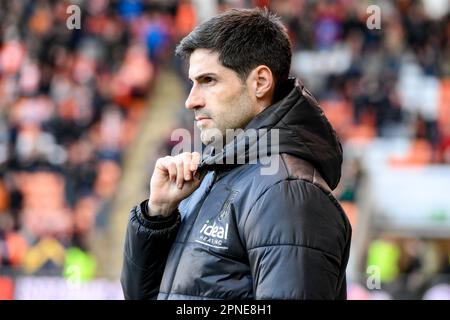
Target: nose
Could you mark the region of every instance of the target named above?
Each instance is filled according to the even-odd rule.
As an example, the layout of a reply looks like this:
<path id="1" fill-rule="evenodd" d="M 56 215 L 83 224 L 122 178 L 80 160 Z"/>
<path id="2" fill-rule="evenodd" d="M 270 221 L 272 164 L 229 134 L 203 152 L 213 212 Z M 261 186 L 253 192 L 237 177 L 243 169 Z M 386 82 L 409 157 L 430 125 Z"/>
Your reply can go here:
<path id="1" fill-rule="evenodd" d="M 205 101 L 202 95 L 200 90 L 195 83 L 192 87 L 188 97 L 186 100 L 185 105 L 186 109 L 191 110 L 202 108 L 205 106 Z"/>

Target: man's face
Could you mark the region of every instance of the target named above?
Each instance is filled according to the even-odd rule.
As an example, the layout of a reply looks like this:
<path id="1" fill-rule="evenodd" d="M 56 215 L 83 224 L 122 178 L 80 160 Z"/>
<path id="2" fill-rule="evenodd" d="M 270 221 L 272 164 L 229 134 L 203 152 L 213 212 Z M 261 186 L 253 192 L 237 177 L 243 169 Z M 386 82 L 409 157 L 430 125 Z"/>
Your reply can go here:
<path id="1" fill-rule="evenodd" d="M 194 111 L 197 126 L 201 131 L 201 139 L 204 144 L 208 144 L 212 141 L 212 137 L 219 131 L 225 138 L 225 129 L 231 129 L 244 128 L 253 117 L 258 113 L 257 110 L 256 98 L 252 100 L 247 84 L 242 82 L 236 73 L 232 70 L 223 66 L 218 59 L 218 53 L 205 49 L 197 49 L 190 55 L 189 77 L 192 81 L 193 85 L 185 104 L 186 108 Z"/>

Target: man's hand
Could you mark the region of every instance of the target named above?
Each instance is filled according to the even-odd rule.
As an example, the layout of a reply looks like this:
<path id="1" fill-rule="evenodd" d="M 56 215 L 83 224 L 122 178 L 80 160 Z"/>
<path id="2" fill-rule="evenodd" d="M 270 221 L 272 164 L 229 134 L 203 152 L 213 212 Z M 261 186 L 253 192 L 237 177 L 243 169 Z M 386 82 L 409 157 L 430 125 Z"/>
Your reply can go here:
<path id="1" fill-rule="evenodd" d="M 157 160 L 150 184 L 150 194 L 148 204 L 150 216 L 160 215 L 167 216 L 177 208 L 179 203 L 195 191 L 199 186 L 203 177 L 199 177 L 195 174 L 200 161 L 200 155 L 197 151 L 192 153 L 186 152 L 174 157 L 170 156 L 163 157 Z"/>

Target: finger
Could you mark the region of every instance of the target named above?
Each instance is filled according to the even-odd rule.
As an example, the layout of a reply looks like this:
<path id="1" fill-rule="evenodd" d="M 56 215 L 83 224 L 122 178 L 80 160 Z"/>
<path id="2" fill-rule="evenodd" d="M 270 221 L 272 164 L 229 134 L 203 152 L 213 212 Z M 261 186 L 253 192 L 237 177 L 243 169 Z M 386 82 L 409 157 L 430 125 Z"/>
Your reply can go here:
<path id="1" fill-rule="evenodd" d="M 169 179 L 171 181 L 175 181 L 177 172 L 176 166 L 174 162 L 173 161 L 172 157 L 168 156 L 163 158 L 158 159 L 157 164 L 156 163 L 157 168 L 168 173 Z"/>
<path id="2" fill-rule="evenodd" d="M 190 168 L 192 159 L 191 153 L 187 153 L 187 152 L 182 154 L 183 162 L 184 175 L 184 179 L 187 181 L 191 180 L 191 173 Z"/>
<path id="3" fill-rule="evenodd" d="M 173 182 L 177 181 L 176 180 L 177 172 L 176 164 L 173 161 L 173 159 L 168 159 L 167 168 L 169 172 L 169 180 Z"/>
<path id="4" fill-rule="evenodd" d="M 176 167 L 176 172 L 177 170 L 176 177 L 176 184 L 179 189 L 182 189 L 184 182 L 184 169 L 183 160 L 179 157 L 175 157 L 174 160 Z"/>
<path id="5" fill-rule="evenodd" d="M 195 171 L 197 169 L 200 162 L 201 157 L 200 153 L 196 152 L 194 152 L 192 153 L 190 169 L 191 171 Z"/>

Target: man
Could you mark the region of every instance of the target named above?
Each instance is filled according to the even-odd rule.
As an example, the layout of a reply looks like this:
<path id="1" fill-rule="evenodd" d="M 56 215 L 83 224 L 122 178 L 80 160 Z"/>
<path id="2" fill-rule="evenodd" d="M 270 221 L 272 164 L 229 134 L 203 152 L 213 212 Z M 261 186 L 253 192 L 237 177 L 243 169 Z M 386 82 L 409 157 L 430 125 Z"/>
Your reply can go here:
<path id="1" fill-rule="evenodd" d="M 259 156 L 251 164 L 250 143 L 243 135 L 237 135 L 222 148 L 200 159 L 200 154 L 186 152 L 176 156 L 158 159 L 151 179 L 149 199 L 132 209 L 127 231 L 121 280 L 125 298 L 134 299 L 346 299 L 346 281 L 345 272 L 349 253 L 351 229 L 345 214 L 331 193 L 341 177 L 342 148 L 333 130 L 312 96 L 299 82 L 288 78 L 291 59 L 291 47 L 284 28 L 277 18 L 266 11 L 253 9 L 228 11 L 203 23 L 182 40 L 175 52 L 180 56 L 189 59 L 189 77 L 192 81 L 192 88 L 185 107 L 193 111 L 205 146 L 219 141 L 217 131 L 225 135 L 227 129 L 266 130 L 277 133 L 278 139 L 265 140 L 277 153 L 268 155 L 269 159 L 278 163 L 277 170 L 268 174 L 261 174 L 263 165 Z M 227 161 L 230 152 L 239 144 L 246 145 L 244 163 Z M 255 143 L 263 144 L 260 135 Z"/>

